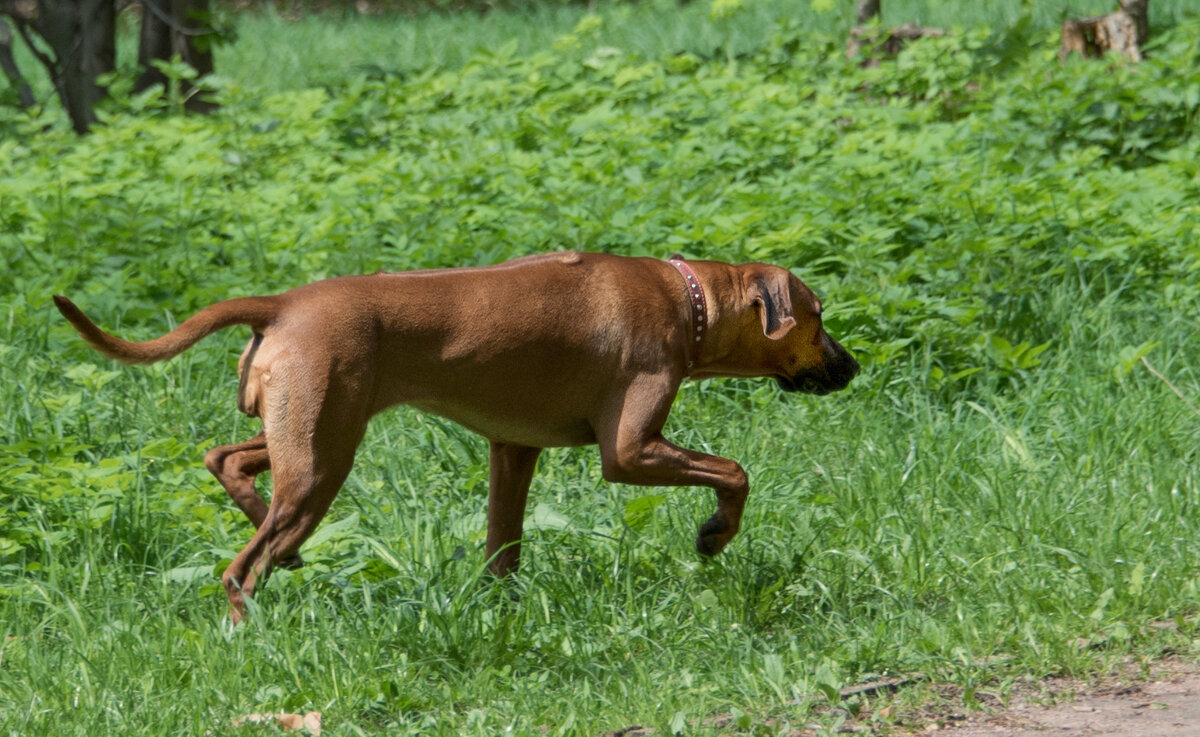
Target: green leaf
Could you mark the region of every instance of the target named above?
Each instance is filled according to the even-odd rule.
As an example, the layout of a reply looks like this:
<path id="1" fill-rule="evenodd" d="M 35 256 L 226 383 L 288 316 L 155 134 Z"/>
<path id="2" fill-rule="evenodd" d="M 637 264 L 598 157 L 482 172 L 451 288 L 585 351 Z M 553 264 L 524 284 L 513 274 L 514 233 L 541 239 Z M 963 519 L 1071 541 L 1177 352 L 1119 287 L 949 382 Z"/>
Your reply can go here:
<path id="1" fill-rule="evenodd" d="M 1129 574 L 1129 594 L 1135 597 L 1141 596 L 1144 590 L 1145 581 L 1146 567 L 1144 562 L 1138 562 Z"/>
<path id="2" fill-rule="evenodd" d="M 1093 610 L 1089 616 L 1092 621 L 1099 622 L 1104 618 L 1106 608 L 1113 597 L 1115 590 L 1110 587 L 1103 592 L 1097 600 Z"/>
<path id="3" fill-rule="evenodd" d="M 1118 380 L 1122 380 L 1131 373 L 1137 363 L 1160 345 L 1158 341 L 1146 341 L 1137 346 L 1128 346 L 1120 350 L 1112 369 L 1113 376 Z"/>
<path id="4" fill-rule="evenodd" d="M 697 611 L 702 611 L 711 610 L 719 606 L 719 600 L 715 593 L 709 589 L 705 589 L 698 594 L 693 600 L 693 604 Z"/>
<path id="5" fill-rule="evenodd" d="M 624 517 L 625 524 L 632 529 L 640 531 L 649 523 L 654 511 L 664 503 L 667 497 L 661 494 L 654 494 L 638 497 L 629 501 L 625 504 Z"/>
<path id="6" fill-rule="evenodd" d="M 532 529 L 549 530 L 563 530 L 572 527 L 571 521 L 564 515 L 547 504 L 541 503 L 536 505 L 529 519 L 528 524 Z"/>
<path id="7" fill-rule="evenodd" d="M 316 548 L 326 543 L 343 539 L 358 530 L 360 523 L 360 516 L 359 512 L 354 512 L 343 519 L 321 525 L 305 545 L 310 548 Z"/>
<path id="8" fill-rule="evenodd" d="M 214 566 L 210 564 L 208 565 L 200 565 L 182 566 L 170 569 L 163 573 L 163 578 L 167 581 L 174 583 L 189 584 L 201 580 L 208 579 L 214 577 Z"/>

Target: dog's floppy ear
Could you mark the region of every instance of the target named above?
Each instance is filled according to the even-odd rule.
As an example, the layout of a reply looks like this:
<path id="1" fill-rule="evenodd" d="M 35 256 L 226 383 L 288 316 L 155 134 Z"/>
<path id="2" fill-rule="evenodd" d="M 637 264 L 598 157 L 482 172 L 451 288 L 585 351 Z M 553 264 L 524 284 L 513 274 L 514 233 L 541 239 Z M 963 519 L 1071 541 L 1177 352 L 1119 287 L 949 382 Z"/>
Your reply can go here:
<path id="1" fill-rule="evenodd" d="M 748 290 L 752 304 L 758 313 L 762 323 L 764 335 L 772 340 L 780 340 L 796 325 L 792 305 L 789 280 L 790 273 L 780 267 L 763 270 L 752 277 Z"/>

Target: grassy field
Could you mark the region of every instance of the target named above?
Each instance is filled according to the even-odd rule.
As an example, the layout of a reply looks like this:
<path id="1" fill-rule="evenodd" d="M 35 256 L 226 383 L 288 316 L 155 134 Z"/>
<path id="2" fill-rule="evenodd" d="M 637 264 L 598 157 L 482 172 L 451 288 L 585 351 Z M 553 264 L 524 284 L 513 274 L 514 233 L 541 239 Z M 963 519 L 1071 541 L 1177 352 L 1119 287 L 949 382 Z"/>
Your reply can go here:
<path id="1" fill-rule="evenodd" d="M 829 11 L 810 0 L 748 0 L 735 15 L 714 22 L 711 2 L 697 2 L 681 5 L 672 0 L 652 0 L 648 2 L 583 4 L 535 3 L 524 10 L 497 11 L 484 16 L 434 13 L 422 16 L 321 15 L 284 18 L 272 13 L 250 13 L 239 16 L 239 40 L 218 50 L 218 68 L 251 86 L 270 91 L 337 84 L 369 67 L 402 72 L 462 66 L 481 50 L 497 51 L 515 43 L 517 54 L 525 55 L 551 47 L 587 16 L 599 20 L 589 37 L 594 46 L 610 46 L 651 59 L 686 51 L 702 57 L 757 51 L 781 23 L 794 23 L 818 39 L 843 34 L 853 21 L 854 4 L 848 0 L 828 3 Z M 1078 0 L 1056 4 L 994 0 L 948 3 L 937 0 L 891 0 L 882 3 L 884 24 L 897 25 L 908 22 L 947 28 L 1011 28 L 1027 15 L 1030 28 L 1042 34 L 1058 27 L 1063 17 L 1079 17 L 1110 12 L 1110 0 Z M 1188 0 L 1154 0 L 1152 19 L 1156 27 L 1171 28 L 1187 16 Z M 270 68 L 270 76 L 257 73 Z"/>
<path id="2" fill-rule="evenodd" d="M 837 689 L 883 676 L 912 673 L 956 685 L 966 706 L 1032 676 L 1100 673 L 1117 661 L 1200 655 L 1200 227 L 1200 20 L 1168 2 L 1146 63 L 1057 61 L 1056 18 L 1019 19 L 1017 3 L 978 3 L 976 16 L 940 20 L 895 1 L 888 15 L 964 27 L 869 70 L 843 60 L 844 9 L 823 15 L 815 30 L 780 4 L 752 4 L 710 20 L 710 8 L 613 7 L 588 20 L 575 8 L 520 15 L 405 19 L 412 35 L 348 45 L 377 20 L 247 18 L 238 43 L 221 51 L 217 115 L 183 118 L 152 99 L 117 94 L 101 129 L 76 139 L 51 105 L 31 117 L 0 107 L 0 735 L 260 734 L 276 728 L 233 725 L 246 713 L 322 711 L 326 735 L 596 734 L 637 724 L 668 734 L 785 734 L 807 725 L 832 733 L 849 717 L 885 728 L 906 712 L 877 712 L 877 696 L 838 700 Z M 305 551 L 306 568 L 273 576 L 245 626 L 231 630 L 218 575 L 252 530 L 200 464 L 205 449 L 258 431 L 234 406 L 236 361 L 247 335 L 230 329 L 165 365 L 121 368 L 89 351 L 52 308 L 50 294 L 66 293 L 105 326 L 131 338 L 148 339 L 218 298 L 273 292 L 338 273 L 484 263 L 555 248 L 773 262 L 792 268 L 824 298 L 827 328 L 857 354 L 865 370 L 847 392 L 823 398 L 783 396 L 771 382 L 713 381 L 684 386 L 667 430 L 678 443 L 741 460 L 753 485 L 743 532 L 722 556 L 703 564 L 691 549 L 695 526 L 712 511 L 707 489 L 651 490 L 603 483 L 594 449 L 549 450 L 534 481 L 521 575 L 499 584 L 482 575 L 487 446 L 448 422 L 402 409 L 375 419 L 347 485 Z M 315 61 L 341 47 L 327 70 Z"/>
<path id="3" fill-rule="evenodd" d="M 711 2 L 677 3 L 673 0 L 651 0 L 635 3 L 516 2 L 487 14 L 431 12 L 418 14 L 364 15 L 352 12 L 311 14 L 248 10 L 233 14 L 219 7 L 218 13 L 236 29 L 236 39 L 215 49 L 218 73 L 264 93 L 343 84 L 346 79 L 371 70 L 410 73 L 421 70 L 459 68 L 482 51 L 496 52 L 514 44 L 517 53 L 524 56 L 553 46 L 587 17 L 592 28 L 588 40 L 595 46 L 609 46 L 650 58 L 687 51 L 702 57 L 753 52 L 769 40 L 778 24 L 792 22 L 812 35 L 811 43 L 844 34 L 855 18 L 851 0 L 745 0 L 731 16 L 715 18 Z M 952 29 L 977 28 L 1011 29 L 1023 23 L 1039 36 L 1055 30 L 1064 18 L 1102 14 L 1111 10 L 1112 0 L 1073 0 L 1057 3 L 999 0 L 946 3 L 939 0 L 890 0 L 882 4 L 884 25 L 898 25 L 908 22 Z M 1167 29 L 1196 14 L 1190 0 L 1155 0 L 1150 18 L 1155 29 Z M 131 10 L 122 16 L 122 37 L 118 49 L 121 65 L 131 75 L 137 49 L 137 14 Z M 20 42 L 15 50 L 23 72 L 34 81 L 44 99 L 52 94 L 49 82 Z M 7 79 L 0 79 L 0 91 L 6 90 Z"/>

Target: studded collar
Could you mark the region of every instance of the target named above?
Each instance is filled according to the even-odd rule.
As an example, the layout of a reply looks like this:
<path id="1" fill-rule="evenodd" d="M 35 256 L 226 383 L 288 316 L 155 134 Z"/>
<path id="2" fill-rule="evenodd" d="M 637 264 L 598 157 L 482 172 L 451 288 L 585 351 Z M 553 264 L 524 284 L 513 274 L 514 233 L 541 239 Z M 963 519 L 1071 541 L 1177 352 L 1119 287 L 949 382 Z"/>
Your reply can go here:
<path id="1" fill-rule="evenodd" d="M 691 307 L 691 328 L 688 345 L 686 366 L 690 371 L 699 355 L 707 322 L 707 306 L 704 290 L 694 272 L 681 255 L 675 254 L 668 259 L 668 263 L 676 269 L 684 279 L 688 296 L 688 301 Z"/>

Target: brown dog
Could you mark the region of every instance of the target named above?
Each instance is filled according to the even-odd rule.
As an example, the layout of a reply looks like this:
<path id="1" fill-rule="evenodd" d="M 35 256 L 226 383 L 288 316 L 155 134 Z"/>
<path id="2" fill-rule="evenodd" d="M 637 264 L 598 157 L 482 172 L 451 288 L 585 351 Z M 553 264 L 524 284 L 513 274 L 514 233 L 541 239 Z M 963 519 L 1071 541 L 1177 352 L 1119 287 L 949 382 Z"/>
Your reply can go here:
<path id="1" fill-rule="evenodd" d="M 250 325 L 254 334 L 240 360 L 239 409 L 263 420 L 263 432 L 248 441 L 211 450 L 204 462 L 258 529 L 250 543 L 229 565 L 223 576 L 235 622 L 244 615 L 244 599 L 275 565 L 299 564 L 297 551 L 322 518 L 348 473 L 370 417 L 391 405 L 408 404 L 459 422 L 490 440 L 490 483 L 486 548 L 492 571 L 502 576 L 517 567 L 527 493 L 541 448 L 599 444 L 605 480 L 644 485 L 705 485 L 715 490 L 718 509 L 700 528 L 695 547 L 706 556 L 721 551 L 738 530 L 748 489 L 747 476 L 737 462 L 673 446 L 661 433 L 680 384 L 685 378 L 770 376 L 785 389 L 821 394 L 846 387 L 860 366 L 822 327 L 820 301 L 788 270 L 761 264 L 733 265 L 567 252 L 522 258 L 495 266 L 333 278 L 273 296 L 232 299 L 207 307 L 161 338 L 135 344 L 104 333 L 65 297 L 55 296 L 56 306 L 92 346 L 105 355 L 128 363 L 147 363 L 174 357 L 210 333 L 235 324 Z M 270 507 L 255 492 L 254 476 L 270 468 L 275 476 Z"/>

